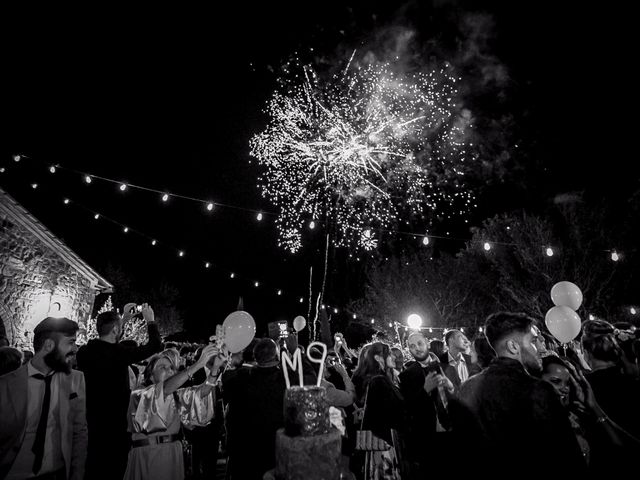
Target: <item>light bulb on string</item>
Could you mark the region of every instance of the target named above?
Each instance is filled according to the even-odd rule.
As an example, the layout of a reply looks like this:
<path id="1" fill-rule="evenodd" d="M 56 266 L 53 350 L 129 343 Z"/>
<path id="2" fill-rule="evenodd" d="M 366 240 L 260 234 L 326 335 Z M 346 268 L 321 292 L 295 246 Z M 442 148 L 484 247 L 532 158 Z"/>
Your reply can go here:
<path id="1" fill-rule="evenodd" d="M 258 281 L 256 281 L 255 280 L 254 285 L 256 288 L 260 286 L 258 285 L 260 285 Z"/>
<path id="2" fill-rule="evenodd" d="M 485 242 L 483 246 L 484 250 L 487 251 L 491 250 L 491 246 L 489 242 Z"/>
<path id="3" fill-rule="evenodd" d="M 129 230 L 128 227 L 124 227 L 123 231 L 124 233 L 128 233 Z"/>
<path id="4" fill-rule="evenodd" d="M 630 312 L 632 315 L 636 315 L 637 311 L 634 307 L 632 307 L 630 308 Z"/>
<path id="5" fill-rule="evenodd" d="M 155 241 L 157 240 L 152 240 L 151 245 L 154 246 L 155 246 L 157 242 Z"/>
<path id="6" fill-rule="evenodd" d="M 4 173 L 6 170 L 4 167 L 0 167 L 0 173 Z"/>
<path id="7" fill-rule="evenodd" d="M 338 309 L 336 308 L 334 308 L 334 313 L 337 314 L 338 313 Z"/>
<path id="8" fill-rule="evenodd" d="M 178 255 L 179 257 L 183 257 L 185 253 L 183 252 L 185 251 L 179 251 Z"/>
<path id="9" fill-rule="evenodd" d="M 552 257 L 554 254 L 554 252 L 552 248 L 551 247 L 547 247 L 546 250 L 546 254 L 548 257 Z"/>
<path id="10" fill-rule="evenodd" d="M 208 262 L 205 263 L 205 268 L 209 268 L 210 267 L 210 263 Z"/>
<path id="11" fill-rule="evenodd" d="M 169 195 L 165 193 L 162 197 L 162 201 L 164 202 L 167 202 L 169 199 Z"/>
<path id="12" fill-rule="evenodd" d="M 277 295 L 280 296 L 282 295 L 282 290 L 277 290 Z"/>
<path id="13" fill-rule="evenodd" d="M 70 200 L 67 198 L 65 198 L 63 202 L 66 206 L 67 205 L 70 203 Z"/>
<path id="14" fill-rule="evenodd" d="M 53 165 L 52 164 L 49 168 L 49 172 L 53 174 L 56 172 L 56 167 Z"/>
<path id="15" fill-rule="evenodd" d="M 263 214 L 262 213 L 258 213 L 256 217 L 258 221 L 262 221 L 263 217 Z"/>
<path id="16" fill-rule="evenodd" d="M 479 327 L 479 332 L 482 333 L 483 331 L 483 327 Z"/>
<path id="17" fill-rule="evenodd" d="M 352 315 L 352 316 L 354 320 L 357 319 L 357 315 L 355 314 Z"/>
<path id="18" fill-rule="evenodd" d="M 393 323 L 389 323 L 388 325 L 390 329 L 391 328 L 393 327 Z"/>
<path id="19" fill-rule="evenodd" d="M 231 279 L 235 278 L 235 274 L 232 272 L 231 274 L 230 272 L 230 277 Z"/>
<path id="20" fill-rule="evenodd" d="M 433 329 L 431 328 L 429 328 L 429 333 L 433 333 Z"/>
<path id="21" fill-rule="evenodd" d="M 302 297 L 299 298 L 299 303 L 303 303 L 304 302 L 304 298 Z"/>
<path id="22" fill-rule="evenodd" d="M 589 317 L 588 315 L 589 320 L 595 320 L 595 319 L 594 315 L 590 314 L 589 313 Z"/>
<path id="23" fill-rule="evenodd" d="M 375 322 L 376 321 L 372 318 L 371 320 L 371 324 L 374 324 Z"/>
<path id="24" fill-rule="evenodd" d="M 309 224 L 309 228 L 312 229 L 316 228 L 315 227 L 315 221 L 311 221 Z"/>
<path id="25" fill-rule="evenodd" d="M 123 183 L 124 184 L 121 184 L 119 188 L 121 191 L 125 191 L 127 189 L 127 185 Z"/>
<path id="26" fill-rule="evenodd" d="M 620 257 L 620 255 L 614 250 L 611 254 L 611 260 L 615 262 L 619 261 Z"/>
<path id="27" fill-rule="evenodd" d="M 21 159 L 21 155 L 13 155 L 13 159 L 15 162 L 19 162 Z"/>
<path id="28" fill-rule="evenodd" d="M 32 189 L 37 189 L 38 185 L 37 183 L 32 183 L 34 184 L 31 184 Z"/>
<path id="29" fill-rule="evenodd" d="M 214 207 L 214 204 L 212 203 L 208 203 L 206 207 L 208 211 L 212 211 Z"/>
<path id="30" fill-rule="evenodd" d="M 94 216 L 94 219 L 97 220 L 99 219 L 100 215 L 96 213 Z"/>
<path id="31" fill-rule="evenodd" d="M 423 245 L 429 245 L 429 237 L 425 235 L 422 240 Z"/>
<path id="32" fill-rule="evenodd" d="M 89 184 L 92 182 L 92 179 L 90 175 L 86 175 L 85 177 L 85 181 L 88 185 Z"/>

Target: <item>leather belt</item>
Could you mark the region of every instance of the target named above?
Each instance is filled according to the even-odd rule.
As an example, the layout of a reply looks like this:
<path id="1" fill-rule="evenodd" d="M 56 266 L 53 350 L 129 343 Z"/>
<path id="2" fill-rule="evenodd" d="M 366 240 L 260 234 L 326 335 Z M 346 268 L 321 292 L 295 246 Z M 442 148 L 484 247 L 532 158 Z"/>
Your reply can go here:
<path id="1" fill-rule="evenodd" d="M 132 441 L 132 448 L 134 448 L 152 445 L 167 443 L 171 443 L 176 441 L 180 441 L 182 437 L 178 433 L 173 435 L 169 435 L 151 436 L 147 438 Z"/>

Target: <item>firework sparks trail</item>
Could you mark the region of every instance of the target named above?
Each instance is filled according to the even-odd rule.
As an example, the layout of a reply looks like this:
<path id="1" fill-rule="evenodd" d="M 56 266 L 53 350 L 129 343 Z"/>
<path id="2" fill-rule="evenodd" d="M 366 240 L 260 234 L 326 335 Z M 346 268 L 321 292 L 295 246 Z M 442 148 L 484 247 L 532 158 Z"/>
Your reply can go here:
<path id="1" fill-rule="evenodd" d="M 387 64 L 353 67 L 353 54 L 343 72 L 324 82 L 309 65 L 300 67 L 302 74 L 284 81 L 285 89 L 275 92 L 267 107 L 269 122 L 265 130 L 251 138 L 251 153 L 264 169 L 260 179 L 262 192 L 280 211 L 277 221 L 280 245 L 294 252 L 302 247 L 302 229 L 309 220 L 322 220 L 332 230 L 335 245 L 369 250 L 377 247 L 375 231 L 392 228 L 401 218 L 424 217 L 425 213 L 438 214 L 443 207 L 455 207 L 463 216 L 473 203 L 473 194 L 464 188 L 465 160 L 472 158 L 467 137 L 470 120 L 463 118 L 456 103 L 456 79 L 444 70 L 399 76 Z"/>

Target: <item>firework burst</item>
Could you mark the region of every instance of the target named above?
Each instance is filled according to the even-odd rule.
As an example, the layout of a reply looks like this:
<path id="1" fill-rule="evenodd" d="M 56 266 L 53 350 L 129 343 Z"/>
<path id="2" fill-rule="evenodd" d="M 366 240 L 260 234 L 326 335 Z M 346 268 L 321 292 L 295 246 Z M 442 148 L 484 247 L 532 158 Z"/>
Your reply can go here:
<path id="1" fill-rule="evenodd" d="M 376 232 L 393 228 L 400 218 L 407 221 L 414 217 L 424 218 L 426 214 L 440 212 L 444 206 L 455 207 L 457 213 L 465 213 L 473 200 L 472 194 L 465 189 L 462 180 L 470 157 L 466 131 L 470 126 L 470 115 L 461 114 L 456 102 L 456 79 L 443 70 L 426 73 L 398 75 L 387 64 L 352 67 L 350 61 L 344 71 L 324 82 L 310 66 L 298 67 L 299 74 L 283 82 L 284 88 L 274 94 L 267 107 L 269 122 L 265 130 L 251 138 L 251 153 L 264 169 L 260 179 L 261 193 L 280 209 L 277 221 L 280 245 L 294 252 L 302 246 L 302 229 L 310 220 L 322 222 L 332 235 L 335 245 L 371 250 L 377 246 Z"/>

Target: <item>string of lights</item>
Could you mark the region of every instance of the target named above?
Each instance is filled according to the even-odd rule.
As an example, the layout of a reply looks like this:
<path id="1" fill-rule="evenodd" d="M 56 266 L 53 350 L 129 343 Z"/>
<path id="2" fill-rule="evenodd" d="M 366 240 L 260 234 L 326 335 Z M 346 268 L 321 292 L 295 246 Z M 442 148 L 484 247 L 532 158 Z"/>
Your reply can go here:
<path id="1" fill-rule="evenodd" d="M 260 279 L 255 278 L 240 274 L 236 271 L 232 271 L 219 266 L 208 259 L 203 258 L 199 255 L 189 255 L 186 249 L 176 247 L 165 241 L 158 240 L 157 238 L 101 213 L 78 202 L 73 200 L 68 196 L 59 198 L 59 204 L 68 207 L 72 206 L 85 212 L 96 221 L 106 222 L 116 226 L 124 235 L 134 235 L 143 238 L 147 244 L 152 248 L 158 248 L 162 247 L 175 253 L 178 258 L 188 257 L 201 265 L 204 270 L 215 270 L 224 275 L 231 281 L 248 281 L 254 288 L 271 289 L 275 296 L 286 298 L 295 298 L 298 304 L 303 304 L 305 300 L 303 296 L 293 296 L 282 289 L 274 287 Z M 32 188 L 37 189 L 37 184 L 31 184 Z"/>
<path id="2" fill-rule="evenodd" d="M 57 173 L 58 169 L 73 173 L 81 177 L 85 183 L 90 184 L 95 180 L 99 180 L 117 185 L 120 192 L 124 192 L 130 188 L 159 195 L 162 203 L 166 203 L 172 198 L 184 199 L 202 204 L 207 211 L 212 212 L 216 207 L 230 208 L 253 213 L 257 221 L 263 221 L 266 216 L 278 216 L 273 212 L 206 200 L 187 195 L 178 194 L 157 189 L 148 186 L 133 184 L 102 176 L 66 167 L 58 164 L 48 166 L 51 174 Z M 427 247 L 432 244 L 432 240 L 454 241 L 465 243 L 475 243 L 486 252 L 490 252 L 497 246 L 522 246 L 516 243 L 496 241 L 489 239 L 475 242 L 469 238 L 464 238 L 447 235 L 438 235 L 427 232 L 422 233 L 372 227 L 364 231 L 365 235 L 371 236 L 373 232 L 407 236 L 419 241 L 423 246 Z M 555 256 L 557 252 L 552 245 L 539 245 L 542 255 L 549 257 Z M 612 261 L 617 262 L 623 258 L 622 253 L 613 248 L 602 251 L 609 255 Z M 319 227 L 324 227 L 323 223 L 315 218 L 306 223 L 309 230 L 314 230 Z M 34 160 L 30 157 L 20 154 L 15 154 L 12 159 L 17 163 L 24 159 Z M 6 173 L 6 167 L 0 167 L 0 173 Z M 32 188 L 37 189 L 38 183 L 31 183 Z M 352 253 L 349 258 L 354 258 Z M 357 261 L 361 258 L 357 256 Z"/>

